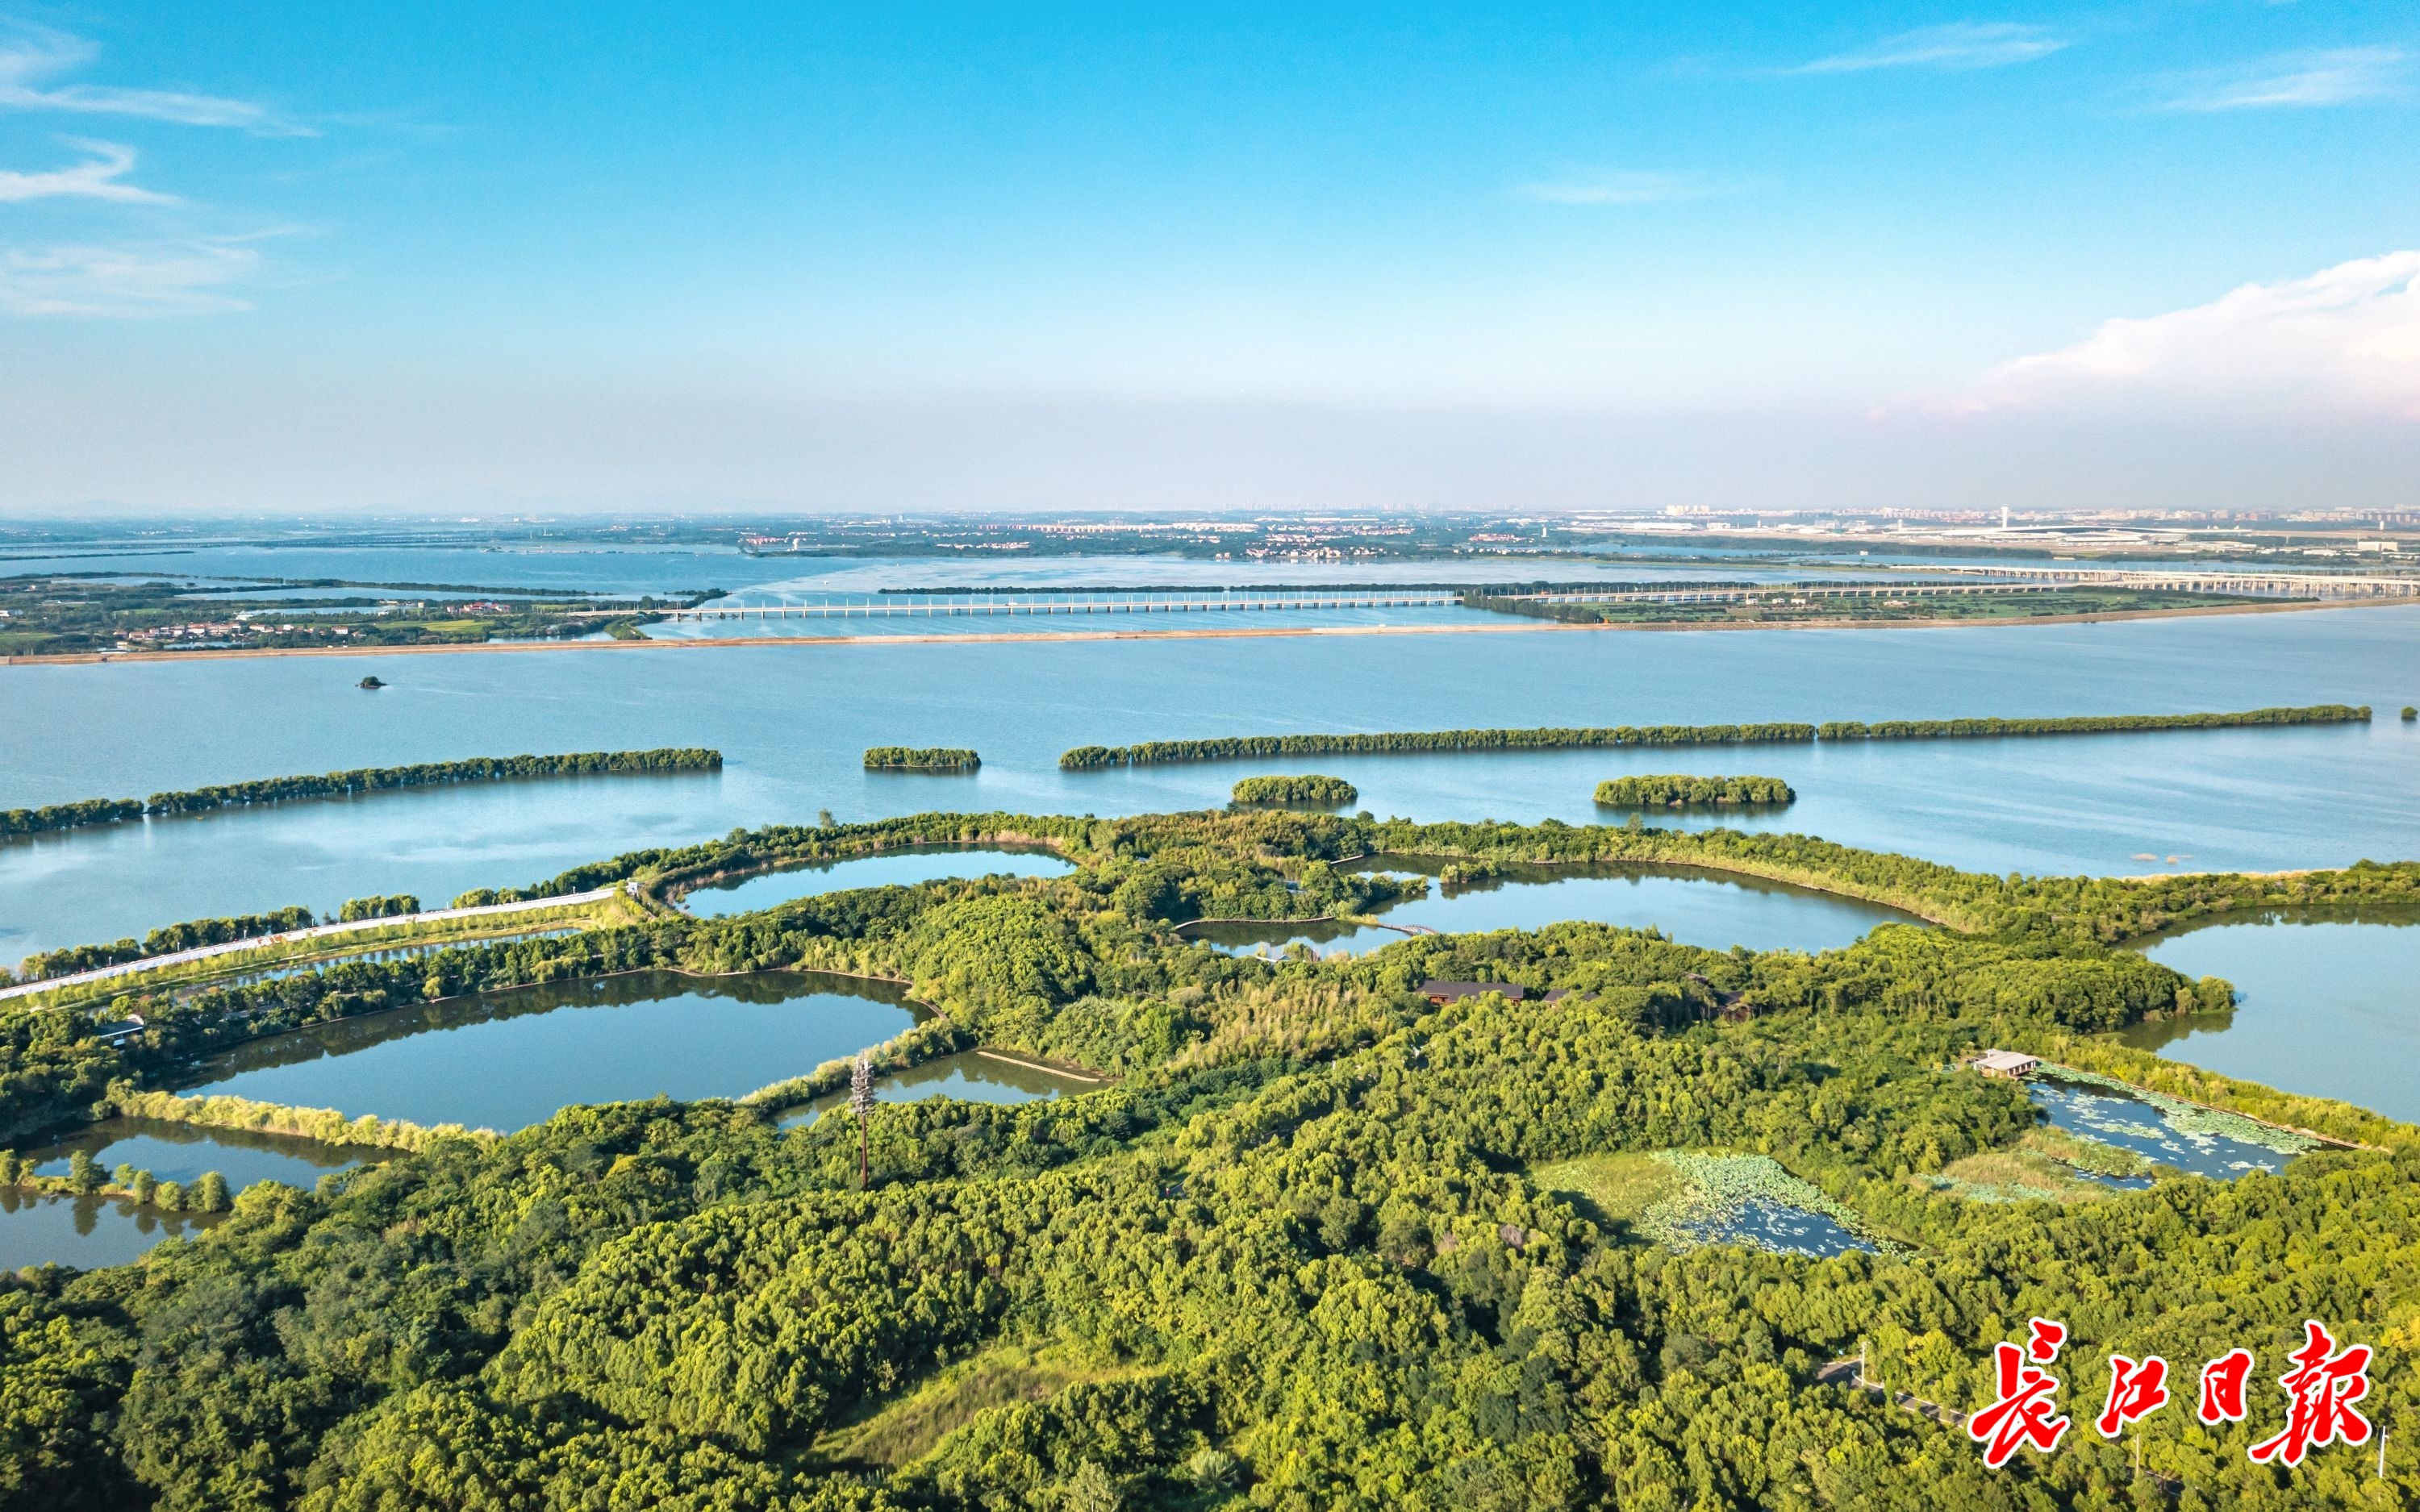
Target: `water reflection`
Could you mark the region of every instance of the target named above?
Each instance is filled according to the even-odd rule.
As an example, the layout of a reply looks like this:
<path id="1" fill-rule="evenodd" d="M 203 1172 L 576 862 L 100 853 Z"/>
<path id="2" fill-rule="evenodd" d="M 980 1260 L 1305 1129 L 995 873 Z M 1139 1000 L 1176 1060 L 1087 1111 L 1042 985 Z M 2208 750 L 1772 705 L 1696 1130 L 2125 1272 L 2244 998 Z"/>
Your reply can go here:
<path id="1" fill-rule="evenodd" d="M 1454 887 L 1377 910 L 1374 924 L 1219 924 L 1188 927 L 1185 933 L 1233 953 L 1280 953 L 1298 943 L 1317 953 L 1365 953 L 1419 933 L 1472 933 L 1504 929 L 1533 929 L 1560 920 L 1585 920 L 1632 927 L 1657 926 L 1674 939 L 1709 948 L 1790 949 L 1812 952 L 1846 946 L 1881 922 L 1921 922 L 1896 909 L 1782 884 L 1669 867 L 1639 866 L 1554 867 L 1513 865 L 1499 879 Z M 1446 863 L 1435 858 L 1390 856 L 1368 864 L 1366 869 L 1439 876 Z"/>
<path id="2" fill-rule="evenodd" d="M 93 1196 L 44 1196 L 0 1187 L 0 1271 L 50 1263 L 87 1268 L 122 1264 L 135 1259 L 164 1239 L 197 1234 L 220 1221 L 216 1216 L 163 1213 L 122 1198 Z"/>
<path id="3" fill-rule="evenodd" d="M 2028 1096 L 2047 1112 L 2051 1123 L 2067 1133 L 2133 1152 L 2164 1165 L 2219 1180 L 2230 1180 L 2255 1170 L 2274 1174 L 2282 1170 L 2293 1153 L 2206 1126 L 2229 1117 L 2220 1114 L 2210 1119 L 2180 1118 L 2144 1099 L 2108 1088 L 2043 1075 L 2027 1083 Z M 2133 1184 L 2120 1179 L 2111 1184 Z"/>
<path id="4" fill-rule="evenodd" d="M 1054 878 L 1075 871 L 1073 864 L 1047 850 L 1003 847 L 944 846 L 917 848 L 837 861 L 794 866 L 700 887 L 679 900 L 688 911 L 700 917 L 716 918 L 761 910 L 805 897 L 844 890 L 988 875 Z"/>
<path id="5" fill-rule="evenodd" d="M 2232 916 L 2153 939 L 2142 948 L 2150 958 L 2192 977 L 2215 976 L 2231 982 L 2239 995 L 2233 1011 L 2146 1023 L 2123 1032 L 2121 1041 L 2196 1066 L 2297 1093 L 2339 1099 L 2405 1120 L 2420 1119 L 2420 1083 L 2411 1074 L 2420 1050 L 2420 908 L 2403 905 L 2275 911 Z"/>
<path id="6" fill-rule="evenodd" d="M 667 1096 L 681 1100 L 737 1096 L 893 1037 L 922 1016 L 897 986 L 813 973 L 771 972 L 711 980 L 648 972 L 475 995 L 320 1025 L 221 1052 L 197 1065 L 185 1089 L 407 1119 L 510 1130 L 543 1120 L 566 1105 Z"/>
<path id="7" fill-rule="evenodd" d="M 157 1180 L 191 1183 L 209 1170 L 220 1173 L 233 1191 L 263 1179 L 308 1188 L 323 1173 L 392 1157 L 392 1151 L 365 1147 L 327 1145 L 304 1138 L 243 1130 L 201 1128 L 187 1124 L 119 1117 L 83 1126 L 68 1136 L 21 1151 L 41 1176 L 67 1176 L 74 1152 L 88 1151 L 105 1173 L 123 1164 L 150 1172 Z"/>
<path id="8" fill-rule="evenodd" d="M 978 1051 L 967 1051 L 934 1059 L 876 1080 L 874 1090 L 878 1102 L 905 1103 L 940 1097 L 1001 1104 L 1014 1104 L 1079 1093 L 1100 1085 L 1034 1066 L 1003 1060 Z M 782 1118 L 783 1128 L 809 1124 L 830 1110 L 845 1104 L 846 1092 L 830 1093 Z"/>
<path id="9" fill-rule="evenodd" d="M 1879 1247 L 1856 1235 L 1830 1217 L 1761 1196 L 1747 1198 L 1695 1220 L 1677 1220 L 1673 1227 L 1684 1236 L 1704 1243 L 1745 1243 L 1774 1252 L 1823 1258 L 1852 1251 L 1879 1253 Z"/>

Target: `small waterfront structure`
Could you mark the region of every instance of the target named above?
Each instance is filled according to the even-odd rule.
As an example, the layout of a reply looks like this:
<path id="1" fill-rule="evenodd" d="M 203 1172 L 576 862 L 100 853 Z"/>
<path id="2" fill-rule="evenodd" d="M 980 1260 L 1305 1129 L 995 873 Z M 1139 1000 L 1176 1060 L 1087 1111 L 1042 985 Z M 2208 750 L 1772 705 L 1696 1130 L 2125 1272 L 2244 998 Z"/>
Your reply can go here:
<path id="1" fill-rule="evenodd" d="M 120 1048 L 140 1036 L 147 1026 L 143 1018 L 138 1012 L 122 1021 L 94 1025 L 91 1037 L 113 1048 Z"/>
<path id="2" fill-rule="evenodd" d="M 2001 1079 L 2022 1080 L 2038 1069 L 2040 1062 L 2038 1057 L 2017 1052 L 1993 1049 L 1985 1051 L 1971 1061 L 1971 1066 L 1984 1076 Z"/>

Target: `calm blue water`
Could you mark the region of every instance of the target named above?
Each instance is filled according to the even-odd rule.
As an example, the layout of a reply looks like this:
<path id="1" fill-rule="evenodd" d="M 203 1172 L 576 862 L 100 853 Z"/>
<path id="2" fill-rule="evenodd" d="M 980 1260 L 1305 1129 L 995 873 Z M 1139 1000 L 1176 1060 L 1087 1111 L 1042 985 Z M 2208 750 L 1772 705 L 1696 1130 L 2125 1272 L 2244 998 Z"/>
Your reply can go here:
<path id="1" fill-rule="evenodd" d="M 1632 927 L 1656 926 L 1684 943 L 1718 949 L 1743 944 L 1754 949 L 1788 949 L 1814 952 L 1846 946 L 1878 923 L 1915 920 L 1897 910 L 1783 886 L 1646 869 L 1558 874 L 1547 869 L 1522 869 L 1500 885 L 1460 888 L 1447 895 L 1433 882 L 1429 896 L 1394 904 L 1372 916 L 1392 924 L 1425 925 L 1442 933 L 1536 928 L 1560 920 L 1586 920 Z M 1361 953 L 1409 938 L 1403 931 L 1373 926 L 1328 925 L 1302 926 L 1211 925 L 1187 931 L 1227 950 L 1247 953 L 1280 953 L 1292 943 L 1308 944 L 1317 954 Z M 1405 872 L 1418 868 L 1407 858 L 1389 858 L 1381 869 Z"/>
<path id="2" fill-rule="evenodd" d="M 940 1097 L 1006 1105 L 1080 1093 L 1100 1085 L 1002 1061 L 972 1050 L 929 1060 L 908 1070 L 878 1078 L 874 1090 L 878 1102 L 904 1103 Z M 786 1128 L 811 1124 L 827 1112 L 846 1103 L 845 1091 L 830 1094 L 781 1119 L 780 1125 Z"/>
<path id="3" fill-rule="evenodd" d="M 216 1221 L 187 1214 L 163 1214 L 119 1198 L 36 1196 L 0 1188 L 0 1270 L 52 1263 L 85 1268 L 126 1264 L 167 1238 L 196 1235 Z"/>
<path id="4" fill-rule="evenodd" d="M 2188 1132 L 2172 1126 L 2156 1106 L 2133 1098 L 2043 1076 L 2027 1083 L 2029 1097 L 2047 1111 L 2051 1124 L 2071 1134 L 2132 1151 L 2178 1169 L 2219 1180 L 2230 1180 L 2254 1170 L 2276 1173 L 2293 1157 L 2272 1149 L 2217 1134 Z"/>
<path id="5" fill-rule="evenodd" d="M 1075 869 L 1072 863 L 1049 853 L 975 848 L 939 848 L 894 853 L 825 865 L 790 868 L 690 891 L 679 902 L 698 917 L 716 918 L 761 910 L 800 898 L 836 891 L 889 886 L 908 886 L 934 880 L 1003 874 L 1021 877 L 1063 875 Z"/>
<path id="6" fill-rule="evenodd" d="M 2207 925 L 2161 939 L 2145 948 L 2149 957 L 2191 977 L 2216 976 L 2235 985 L 2239 1001 L 2230 1012 L 2148 1023 L 2124 1033 L 2126 1042 L 2223 1073 L 2308 1095 L 2341 1099 L 2409 1122 L 2420 1119 L 2420 910 L 2372 910 L 2288 913 Z"/>
<path id="7" fill-rule="evenodd" d="M 204 1061 L 182 1089 L 410 1119 L 509 1130 L 544 1119 L 565 1105 L 667 1095 L 683 1100 L 740 1094 L 895 1036 L 917 1016 L 885 985 L 793 972 L 701 980 L 654 973 L 535 988 L 364 1016 L 244 1044 Z M 90 1149 L 106 1172 L 124 1163 L 184 1183 L 214 1169 L 236 1190 L 263 1179 L 309 1188 L 319 1175 L 388 1154 L 268 1134 L 117 1119 L 79 1129 L 70 1137 L 23 1150 L 44 1175 L 66 1175 L 75 1149 Z M 49 1261 L 87 1267 L 128 1262 L 172 1234 L 193 1231 L 196 1220 L 113 1199 L 39 1198 L 0 1190 L 0 1269 Z M 892 1100 L 943 1094 L 1012 1103 L 1083 1085 L 970 1056 L 933 1061 L 892 1081 L 877 1093 Z"/>
<path id="8" fill-rule="evenodd" d="M 1851 1232 L 1830 1217 L 1761 1197 L 1749 1197 L 1703 1220 L 1677 1225 L 1683 1232 L 1708 1243 L 1745 1243 L 1770 1251 L 1821 1258 L 1854 1251 L 1875 1253 L 1878 1247 Z"/>
<path id="9" fill-rule="evenodd" d="M 1055 759 L 1068 746 L 1199 734 L 1541 724 L 2147 712 L 2338 701 L 2374 703 L 2389 716 L 2373 727 L 1837 747 L 1323 759 L 1379 815 L 1594 822 L 1594 783 L 1632 771 L 1757 772 L 1787 779 L 1803 797 L 1783 814 L 1690 821 L 1796 830 L 1992 872 L 2133 873 L 2174 867 L 2270 870 L 2420 856 L 2420 733 L 2391 717 L 2420 692 L 2420 607 L 2004 629 L 1486 635 L 1023 643 L 902 643 L 0 668 L 0 806 L 27 805 L 288 773 L 514 751 L 710 744 L 729 762 L 720 776 L 497 784 L 141 825 L 0 846 L 0 960 L 191 918 L 400 890 L 443 899 L 476 886 L 521 886 L 623 848 L 688 843 L 747 825 L 875 818 L 929 808 L 1111 813 L 1221 807 L 1238 776 L 1305 768 L 1301 760 L 1062 774 Z M 909 780 L 861 769 L 868 745 L 971 745 L 985 760 L 973 779 Z M 371 672 L 395 685 L 373 698 L 351 685 Z"/>
<path id="10" fill-rule="evenodd" d="M 384 1150 L 329 1146 L 309 1140 L 235 1130 L 218 1130 L 145 1119 L 116 1118 L 77 1129 L 71 1136 L 20 1151 L 37 1163 L 38 1175 L 68 1176 L 73 1152 L 89 1149 L 105 1174 L 124 1163 L 151 1172 L 158 1180 L 191 1183 L 210 1170 L 220 1173 L 233 1191 L 264 1179 L 309 1188 L 322 1173 L 389 1156 Z"/>
<path id="11" fill-rule="evenodd" d="M 880 985 L 810 974 L 768 973 L 738 979 L 696 979 L 651 973 L 489 995 L 322 1025 L 235 1048 L 204 1063 L 181 1090 L 401 1119 L 427 1125 L 452 1122 L 507 1131 L 541 1121 L 566 1105 L 669 1096 L 677 1100 L 738 1096 L 896 1036 L 914 1024 L 916 1013 Z"/>
<path id="12" fill-rule="evenodd" d="M 64 548 L 53 556 L 30 548 L 0 553 L 0 575 L 122 572 L 132 581 L 194 578 L 334 579 L 358 583 L 412 582 L 467 586 L 669 594 L 719 586 L 747 603 L 780 601 L 787 591 L 860 592 L 927 586 L 1031 588 L 1073 584 L 1220 586 L 1264 583 L 1564 581 L 1739 577 L 1749 579 L 1848 575 L 1851 566 L 1788 567 L 1746 552 L 1734 563 L 1666 563 L 1648 552 L 1621 562 L 1514 558 L 1362 563 L 1216 561 L 1170 555 L 1030 557 L 988 552 L 919 557 L 821 557 L 799 554 L 748 556 L 734 548 L 704 546 L 609 548 L 588 545 L 464 541 L 459 545 L 342 546 L 300 539 L 284 543 L 130 545 L 121 548 Z"/>
<path id="13" fill-rule="evenodd" d="M 118 1118 L 80 1128 L 70 1137 L 22 1149 L 41 1175 L 65 1177 L 76 1149 L 91 1150 L 107 1178 L 121 1163 L 148 1170 L 160 1180 L 191 1185 L 210 1170 L 220 1173 L 233 1192 L 260 1180 L 271 1180 L 308 1189 L 323 1173 L 389 1157 L 387 1151 L 330 1146 L 281 1136 Z M 88 1267 L 127 1263 L 171 1236 L 194 1233 L 217 1219 L 166 1212 L 115 1197 L 45 1197 L 0 1190 L 0 1270 L 48 1262 Z"/>

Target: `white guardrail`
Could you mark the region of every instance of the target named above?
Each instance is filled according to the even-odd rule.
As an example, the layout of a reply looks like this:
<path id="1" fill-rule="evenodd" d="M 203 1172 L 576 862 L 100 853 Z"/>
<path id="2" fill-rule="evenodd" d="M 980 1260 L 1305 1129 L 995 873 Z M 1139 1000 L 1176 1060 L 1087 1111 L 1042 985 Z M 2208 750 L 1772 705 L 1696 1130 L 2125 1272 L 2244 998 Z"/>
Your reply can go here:
<path id="1" fill-rule="evenodd" d="M 0 1000 L 126 976 L 277 945 L 332 937 L 403 924 L 504 915 L 598 902 L 613 896 L 617 887 L 609 887 L 582 893 L 494 904 L 442 909 L 328 924 L 199 947 L 0 989 Z"/>

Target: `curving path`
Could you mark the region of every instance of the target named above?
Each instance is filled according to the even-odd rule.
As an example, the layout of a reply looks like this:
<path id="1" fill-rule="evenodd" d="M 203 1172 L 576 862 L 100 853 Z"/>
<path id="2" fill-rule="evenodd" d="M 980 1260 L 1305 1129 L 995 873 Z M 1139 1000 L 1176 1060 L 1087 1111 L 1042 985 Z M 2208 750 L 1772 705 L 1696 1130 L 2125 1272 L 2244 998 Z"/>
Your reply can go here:
<path id="1" fill-rule="evenodd" d="M 275 945 L 326 938 L 397 925 L 496 916 L 598 902 L 613 896 L 617 888 L 609 887 L 582 893 L 486 905 L 441 909 L 328 924 L 199 947 L 0 989 L 0 1000 L 135 974 Z"/>

